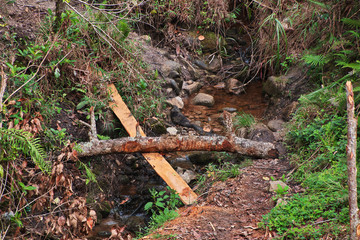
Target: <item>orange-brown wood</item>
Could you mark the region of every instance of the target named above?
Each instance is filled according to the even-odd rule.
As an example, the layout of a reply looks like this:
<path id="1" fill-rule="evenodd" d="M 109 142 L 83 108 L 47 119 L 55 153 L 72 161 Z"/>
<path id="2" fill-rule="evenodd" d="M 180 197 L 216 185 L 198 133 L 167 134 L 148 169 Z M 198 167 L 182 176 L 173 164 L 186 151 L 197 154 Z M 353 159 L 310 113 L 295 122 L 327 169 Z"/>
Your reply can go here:
<path id="1" fill-rule="evenodd" d="M 173 189 L 178 193 L 181 199 L 184 204 L 191 204 L 195 202 L 197 198 L 197 196 L 188 185 L 178 174 L 165 159 L 163 156 L 158 153 L 142 153 L 145 158 L 161 178 Z M 112 100 L 109 105 L 121 122 L 131 138 L 136 136 L 136 128 L 137 122 L 131 113 L 127 106 L 123 101 L 116 88 L 113 84 L 109 84 L 108 88 L 112 98 Z M 141 136 L 146 136 L 142 129 L 139 126 L 139 131 Z"/>

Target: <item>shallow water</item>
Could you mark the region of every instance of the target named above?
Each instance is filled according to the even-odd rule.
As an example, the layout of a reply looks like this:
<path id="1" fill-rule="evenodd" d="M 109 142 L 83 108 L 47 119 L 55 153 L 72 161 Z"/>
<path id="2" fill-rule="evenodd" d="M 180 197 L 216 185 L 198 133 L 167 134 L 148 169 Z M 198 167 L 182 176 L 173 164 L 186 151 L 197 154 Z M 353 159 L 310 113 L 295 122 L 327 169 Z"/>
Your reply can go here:
<path id="1" fill-rule="evenodd" d="M 253 115 L 257 120 L 261 120 L 263 116 L 268 105 L 268 103 L 266 102 L 262 92 L 262 84 L 259 80 L 251 83 L 245 88 L 245 92 L 241 94 L 237 95 L 232 94 L 227 92 L 223 89 L 218 89 L 212 86 L 206 86 L 201 89 L 200 92 L 209 94 L 213 96 L 215 100 L 214 106 L 210 107 L 195 105 L 190 104 L 192 99 L 198 94 L 196 93 L 190 96 L 185 102 L 185 106 L 182 112 L 192 121 L 200 121 L 202 126 L 209 126 L 213 129 L 218 130 L 222 129 L 222 125 L 220 123 L 218 119 L 223 111 L 224 108 L 228 107 L 237 109 L 237 112 L 244 112 Z"/>

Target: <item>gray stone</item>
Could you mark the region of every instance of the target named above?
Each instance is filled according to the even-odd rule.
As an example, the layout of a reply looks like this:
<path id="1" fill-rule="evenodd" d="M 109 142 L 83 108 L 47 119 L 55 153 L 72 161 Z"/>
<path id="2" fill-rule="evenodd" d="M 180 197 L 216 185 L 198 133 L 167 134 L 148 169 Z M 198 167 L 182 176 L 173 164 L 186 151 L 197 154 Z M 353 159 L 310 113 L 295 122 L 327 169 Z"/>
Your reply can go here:
<path id="1" fill-rule="evenodd" d="M 206 64 L 200 60 L 194 60 L 194 64 L 202 69 L 207 70 L 208 68 L 207 64 Z"/>
<path id="2" fill-rule="evenodd" d="M 189 183 L 193 180 L 197 178 L 197 176 L 195 172 L 191 170 L 185 170 L 180 167 L 178 167 L 177 170 L 178 173 L 186 183 Z"/>
<path id="3" fill-rule="evenodd" d="M 194 82 L 193 84 L 187 85 L 182 88 L 190 95 L 200 90 L 202 86 L 202 84 L 198 82 Z"/>
<path id="4" fill-rule="evenodd" d="M 162 62 L 162 65 L 161 63 L 160 69 L 164 76 L 169 76 L 170 72 L 175 71 L 180 71 L 181 69 L 181 65 L 178 63 L 174 61 L 170 60 L 165 60 L 167 61 Z"/>
<path id="5" fill-rule="evenodd" d="M 180 78 L 180 75 L 178 71 L 171 71 L 168 75 L 168 77 L 173 79 Z"/>
<path id="6" fill-rule="evenodd" d="M 285 122 L 283 120 L 279 119 L 274 119 L 276 120 L 270 120 L 267 125 L 269 129 L 273 131 L 274 132 L 276 132 L 282 129 L 284 125 Z"/>
<path id="7" fill-rule="evenodd" d="M 197 105 L 201 105 L 210 107 L 214 105 L 215 102 L 214 97 L 208 94 L 202 93 L 198 93 L 192 100 L 192 104 Z"/>
<path id="8" fill-rule="evenodd" d="M 279 180 L 275 181 L 271 181 L 269 182 L 270 184 L 269 191 L 271 192 L 275 192 L 279 189 L 279 185 L 282 189 L 287 188 L 289 189 L 288 185 L 287 185 L 283 182 Z"/>
<path id="9" fill-rule="evenodd" d="M 263 124 L 258 124 L 254 126 L 253 126 L 248 135 L 248 138 L 255 141 L 268 142 L 274 142 L 275 140 L 275 138 L 272 131 L 267 128 L 268 127 Z"/>
<path id="10" fill-rule="evenodd" d="M 285 91 L 286 86 L 289 81 L 289 79 L 285 76 L 281 75 L 283 76 L 276 77 L 274 76 L 270 76 L 264 84 L 263 87 L 264 92 L 271 96 L 276 97 L 281 97 L 286 95 Z"/>
<path id="11" fill-rule="evenodd" d="M 209 65 L 209 67 L 208 67 L 210 71 L 216 72 L 220 70 L 222 65 L 222 59 L 220 58 L 214 58 Z"/>
<path id="12" fill-rule="evenodd" d="M 175 80 L 170 78 L 166 78 L 167 84 L 168 86 L 172 86 L 170 87 L 175 91 L 176 95 L 179 95 L 181 91 L 181 90 L 178 85 L 178 84 Z"/>
<path id="13" fill-rule="evenodd" d="M 176 136 L 178 131 L 177 131 L 176 127 L 170 127 L 166 128 L 166 131 L 172 136 Z"/>
<path id="14" fill-rule="evenodd" d="M 180 109 L 182 109 L 184 107 L 184 103 L 181 97 L 178 96 L 167 100 L 166 101 L 167 103 L 171 105 L 176 106 Z"/>
<path id="15" fill-rule="evenodd" d="M 237 112 L 237 109 L 235 108 L 230 107 L 226 107 L 221 110 L 226 111 L 231 113 L 236 112 Z"/>
<path id="16" fill-rule="evenodd" d="M 226 85 L 225 82 L 220 82 L 214 86 L 214 88 L 219 89 L 225 89 Z"/>

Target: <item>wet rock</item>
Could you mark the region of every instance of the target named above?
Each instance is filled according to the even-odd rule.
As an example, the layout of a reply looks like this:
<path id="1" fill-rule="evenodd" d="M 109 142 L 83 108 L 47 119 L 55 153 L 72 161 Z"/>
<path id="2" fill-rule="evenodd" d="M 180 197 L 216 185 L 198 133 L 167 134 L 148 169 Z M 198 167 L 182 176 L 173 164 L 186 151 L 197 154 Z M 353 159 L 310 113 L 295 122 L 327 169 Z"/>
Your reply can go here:
<path id="1" fill-rule="evenodd" d="M 237 109 L 235 108 L 230 107 L 226 107 L 221 110 L 226 111 L 231 113 L 236 112 L 237 112 Z"/>
<path id="2" fill-rule="evenodd" d="M 181 90 L 178 84 L 175 80 L 170 78 L 166 78 L 166 85 L 171 87 L 175 92 L 178 96 L 181 92 Z"/>
<path id="3" fill-rule="evenodd" d="M 222 65 L 222 60 L 219 56 L 219 58 L 214 58 L 210 63 L 208 69 L 211 71 L 216 72 L 220 70 Z"/>
<path id="4" fill-rule="evenodd" d="M 226 42 L 225 38 L 223 38 L 219 39 L 216 33 L 212 32 L 205 32 L 204 34 L 203 32 L 204 40 L 201 41 L 202 49 L 203 47 L 204 52 L 214 52 L 218 50 L 218 46 L 219 44 L 222 46 L 226 46 L 227 43 Z M 220 44 L 219 42 L 220 39 Z"/>
<path id="5" fill-rule="evenodd" d="M 197 105 L 201 105 L 210 107 L 214 105 L 215 102 L 214 97 L 208 94 L 202 93 L 198 93 L 192 100 L 192 104 Z"/>
<path id="6" fill-rule="evenodd" d="M 283 142 L 277 142 L 275 145 L 276 148 L 279 154 L 279 156 L 285 156 L 285 155 L 287 151 L 285 146 Z"/>
<path id="7" fill-rule="evenodd" d="M 213 153 L 209 152 L 192 152 L 188 157 L 191 162 L 192 163 L 196 165 L 205 165 L 209 163 L 217 161 L 217 159 L 215 155 Z"/>
<path id="8" fill-rule="evenodd" d="M 208 70 L 208 68 L 207 64 L 200 60 L 194 60 L 194 62 L 193 63 L 200 68 L 206 70 Z"/>
<path id="9" fill-rule="evenodd" d="M 152 118 L 151 118 L 147 120 L 146 123 L 151 130 L 154 134 L 159 135 L 166 134 L 167 132 L 165 124 L 163 120 Z"/>
<path id="10" fill-rule="evenodd" d="M 251 129 L 249 135 L 248 133 L 248 138 L 255 141 L 266 142 L 274 142 L 275 140 L 275 138 L 271 130 L 268 129 L 265 125 L 261 124 L 257 124 Z"/>
<path id="11" fill-rule="evenodd" d="M 176 128 L 174 127 L 169 127 L 166 129 L 168 133 L 172 136 L 173 136 L 177 135 L 177 131 L 178 132 Z"/>
<path id="12" fill-rule="evenodd" d="M 203 85 L 199 82 L 195 82 L 195 83 L 188 85 L 184 86 L 183 89 L 190 95 L 200 90 L 202 86 Z"/>
<path id="13" fill-rule="evenodd" d="M 170 72 L 175 72 L 181 71 L 181 65 L 177 62 L 171 60 L 167 60 L 161 63 L 160 70 L 164 76 L 169 76 Z"/>
<path id="14" fill-rule="evenodd" d="M 194 171 L 190 170 L 186 169 L 188 170 L 186 170 L 180 167 L 178 167 L 177 170 L 178 173 L 186 183 L 190 183 L 191 181 L 196 179 L 197 177 L 197 175 Z"/>
<path id="15" fill-rule="evenodd" d="M 167 100 L 166 101 L 167 103 L 171 105 L 176 106 L 180 109 L 182 109 L 184 107 L 184 103 L 181 97 L 178 96 Z"/>
<path id="16" fill-rule="evenodd" d="M 283 120 L 279 119 L 274 119 L 276 120 L 270 120 L 267 125 L 270 130 L 274 132 L 276 132 L 282 129 L 285 123 Z"/>
<path id="17" fill-rule="evenodd" d="M 271 181 L 269 182 L 270 184 L 269 191 L 272 192 L 277 192 L 281 186 L 282 189 L 289 189 L 289 186 L 287 185 L 283 182 L 279 180 L 275 181 Z"/>
<path id="18" fill-rule="evenodd" d="M 264 92 L 273 97 L 280 97 L 284 96 L 286 86 L 289 81 L 289 79 L 285 76 L 283 75 L 278 77 L 272 76 L 270 76 L 264 84 L 263 87 Z"/>
<path id="19" fill-rule="evenodd" d="M 175 79 L 180 78 L 180 75 L 178 71 L 171 71 L 168 75 L 169 78 Z"/>
<path id="20" fill-rule="evenodd" d="M 193 169 L 194 167 L 193 165 L 187 156 L 185 157 L 179 157 L 172 160 L 169 160 L 170 164 L 175 168 L 177 168 L 178 167 L 186 170 L 187 169 Z"/>
<path id="21" fill-rule="evenodd" d="M 130 216 L 126 221 L 126 225 L 127 225 L 126 229 L 132 232 L 138 232 L 143 228 L 146 226 L 144 218 L 140 216 Z"/>
<path id="22" fill-rule="evenodd" d="M 227 80 L 226 85 L 226 91 L 230 93 L 236 94 L 240 94 L 240 93 L 244 92 L 244 88 L 240 85 L 242 85 L 240 81 L 234 78 L 231 78 Z"/>
<path id="23" fill-rule="evenodd" d="M 219 89 L 225 89 L 226 85 L 225 82 L 220 82 L 214 86 L 214 88 Z"/>

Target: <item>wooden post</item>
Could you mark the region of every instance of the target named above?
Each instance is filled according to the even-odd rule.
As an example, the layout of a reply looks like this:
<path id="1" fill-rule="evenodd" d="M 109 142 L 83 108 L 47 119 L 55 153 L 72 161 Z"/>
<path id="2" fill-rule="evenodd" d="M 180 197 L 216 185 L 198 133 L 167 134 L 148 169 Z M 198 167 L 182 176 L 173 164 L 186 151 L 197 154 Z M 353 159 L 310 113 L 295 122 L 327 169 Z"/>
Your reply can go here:
<path id="1" fill-rule="evenodd" d="M 349 204 L 350 226 L 350 240 L 354 240 L 359 239 L 360 233 L 359 219 L 358 212 L 359 211 L 357 201 L 357 183 L 356 176 L 357 178 L 356 157 L 357 133 L 357 120 L 354 116 L 354 96 L 351 82 L 347 80 L 346 87 L 347 97 L 348 131 L 347 135 L 348 141 L 346 149 L 347 153 L 347 161 L 348 177 L 349 199 Z"/>
<path id="2" fill-rule="evenodd" d="M 195 202 L 197 198 L 196 194 L 178 174 L 164 158 L 163 156 L 158 153 L 142 153 L 145 158 L 161 178 L 173 189 L 179 194 L 180 198 L 184 204 L 191 204 Z M 113 84 L 109 84 L 108 87 L 113 101 L 109 102 L 110 107 L 116 115 L 120 120 L 124 127 L 131 137 L 136 137 L 138 131 L 141 136 L 146 136 L 142 129 L 140 127 L 136 128 L 138 123 L 131 113 L 127 106 L 123 101 L 117 90 Z"/>

